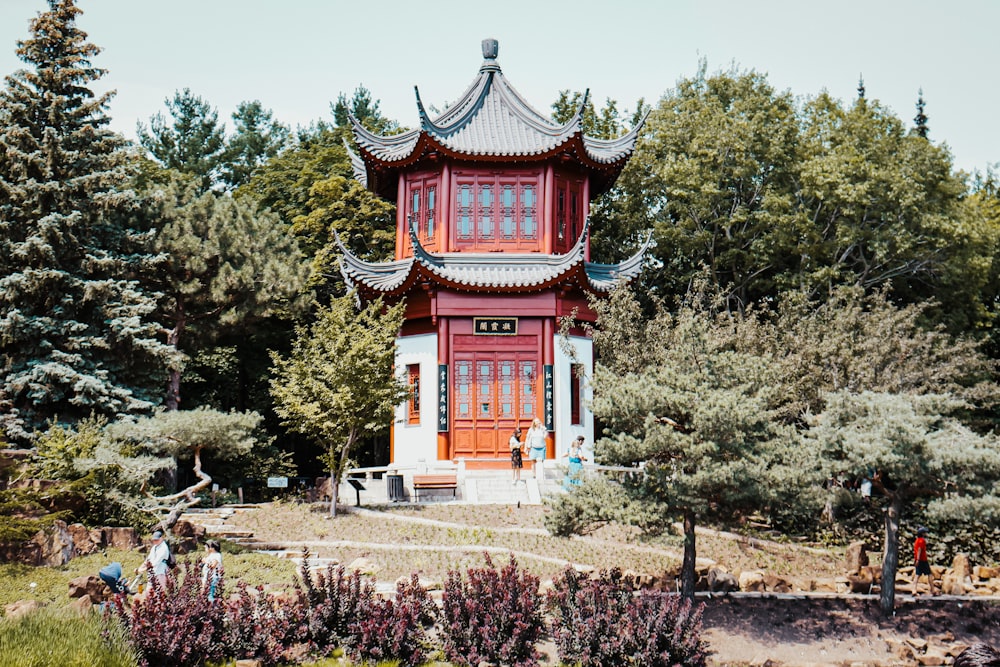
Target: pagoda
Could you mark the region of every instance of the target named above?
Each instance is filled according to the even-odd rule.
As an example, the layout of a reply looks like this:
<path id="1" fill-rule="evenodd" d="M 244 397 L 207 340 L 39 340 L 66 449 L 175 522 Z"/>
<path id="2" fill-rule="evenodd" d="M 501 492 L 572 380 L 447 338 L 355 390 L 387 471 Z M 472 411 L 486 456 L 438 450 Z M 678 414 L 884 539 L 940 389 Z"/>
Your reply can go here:
<path id="1" fill-rule="evenodd" d="M 390 464 L 464 460 L 470 466 L 509 458 L 508 440 L 516 425 L 526 431 L 537 416 L 549 431 L 547 458 L 559 457 L 578 434 L 592 446 L 594 426 L 587 381 L 593 366 L 593 343 L 580 328 L 569 332 L 569 351 L 559 341 L 559 319 L 575 315 L 576 321 L 594 323 L 597 315 L 588 307 L 587 294 L 608 292 L 618 281 L 633 279 L 641 270 L 646 247 L 619 265 L 590 262 L 589 202 L 612 186 L 634 149 L 641 122 L 628 134 L 609 141 L 583 135 L 582 118 L 586 98 L 571 120 L 561 125 L 532 108 L 504 77 L 497 61 L 497 40 L 483 40 L 483 62 L 475 79 L 458 101 L 432 119 L 415 90 L 420 128 L 389 136 L 375 135 L 351 118 L 357 152 L 350 152 L 356 178 L 373 192 L 397 204 L 397 235 L 394 262 L 366 263 L 342 247 L 341 273 L 363 302 L 381 296 L 390 303 L 406 298 L 405 322 L 399 335 L 396 360 L 411 389 L 411 398 L 399 408 L 392 429 Z"/>

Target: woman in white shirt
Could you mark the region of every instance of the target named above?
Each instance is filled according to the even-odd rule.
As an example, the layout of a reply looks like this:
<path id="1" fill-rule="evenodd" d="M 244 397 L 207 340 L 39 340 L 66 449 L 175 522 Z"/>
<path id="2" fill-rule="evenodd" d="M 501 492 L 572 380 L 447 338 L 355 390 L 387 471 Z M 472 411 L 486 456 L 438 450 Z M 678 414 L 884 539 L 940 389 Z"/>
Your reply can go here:
<path id="1" fill-rule="evenodd" d="M 544 480 L 544 470 L 543 466 L 546 455 L 546 447 L 547 431 L 545 427 L 538 418 L 535 418 L 526 435 L 526 443 L 529 449 L 529 459 L 534 461 L 536 479 Z"/>

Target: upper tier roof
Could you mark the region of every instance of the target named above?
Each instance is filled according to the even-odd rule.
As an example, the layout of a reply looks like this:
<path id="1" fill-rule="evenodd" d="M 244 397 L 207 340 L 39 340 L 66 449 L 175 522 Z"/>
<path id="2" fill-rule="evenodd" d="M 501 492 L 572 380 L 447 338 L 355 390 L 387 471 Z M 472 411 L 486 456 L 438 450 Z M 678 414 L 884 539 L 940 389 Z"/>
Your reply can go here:
<path id="1" fill-rule="evenodd" d="M 371 133 L 352 116 L 350 120 L 361 158 L 354 163 L 356 175 L 377 191 L 392 197 L 397 170 L 413 163 L 430 153 L 439 152 L 459 158 L 510 161 L 540 160 L 561 153 L 571 155 L 579 164 L 597 173 L 594 195 L 609 187 L 633 151 L 642 122 L 625 135 L 614 140 L 601 140 L 583 135 L 582 119 L 589 92 L 572 118 L 562 126 L 534 109 L 513 87 L 503 75 L 496 60 L 497 40 L 483 40 L 484 61 L 477 76 L 459 100 L 435 118 L 430 118 L 416 90 L 420 127 L 397 135 L 382 136 Z"/>

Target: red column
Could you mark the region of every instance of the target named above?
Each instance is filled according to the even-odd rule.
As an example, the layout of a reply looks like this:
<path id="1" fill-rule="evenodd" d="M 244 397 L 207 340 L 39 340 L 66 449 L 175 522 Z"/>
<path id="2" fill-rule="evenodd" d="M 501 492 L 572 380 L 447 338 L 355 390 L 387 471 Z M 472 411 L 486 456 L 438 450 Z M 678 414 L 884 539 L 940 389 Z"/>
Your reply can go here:
<path id="1" fill-rule="evenodd" d="M 396 259 L 403 259 L 403 249 L 409 247 L 409 239 L 408 226 L 406 222 L 406 214 L 405 179 L 401 176 L 398 181 L 397 192 L 397 226 L 396 249 Z"/>
<path id="2" fill-rule="evenodd" d="M 589 177 L 585 177 L 583 183 L 582 201 L 584 220 L 589 219 L 590 209 L 590 181 Z M 585 245 L 585 261 L 591 261 L 589 237 L 589 233 Z"/>
<path id="3" fill-rule="evenodd" d="M 544 196 L 542 214 L 542 251 L 547 254 L 552 254 L 554 250 L 554 237 L 555 233 L 554 226 L 555 192 L 555 178 L 553 165 L 549 164 L 545 168 L 543 180 Z"/>
<path id="4" fill-rule="evenodd" d="M 441 211 L 439 244 L 440 252 L 450 252 L 452 247 L 451 241 L 453 213 L 452 208 L 453 204 L 452 199 L 451 174 L 450 165 L 444 163 L 441 175 L 441 182 L 440 186 L 441 198 L 439 209 Z"/>

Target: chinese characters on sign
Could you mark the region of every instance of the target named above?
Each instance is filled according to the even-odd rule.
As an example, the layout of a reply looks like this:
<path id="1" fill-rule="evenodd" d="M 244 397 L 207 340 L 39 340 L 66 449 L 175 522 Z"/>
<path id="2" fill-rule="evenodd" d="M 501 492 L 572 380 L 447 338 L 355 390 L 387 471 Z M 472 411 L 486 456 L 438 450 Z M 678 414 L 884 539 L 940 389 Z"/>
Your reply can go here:
<path id="1" fill-rule="evenodd" d="M 518 318 L 514 317 L 473 317 L 474 335 L 498 335 L 513 336 L 517 335 Z"/>
<path id="2" fill-rule="evenodd" d="M 545 428 L 549 431 L 554 431 L 554 421 L 553 417 L 554 411 L 553 369 L 553 365 L 547 364 L 543 366 L 544 400 L 544 416 Z"/>
<path id="3" fill-rule="evenodd" d="M 449 400 L 448 391 L 448 364 L 440 364 L 437 379 L 439 387 L 438 394 L 439 398 L 438 403 L 437 428 L 437 432 L 447 432 L 449 428 L 448 407 Z"/>

